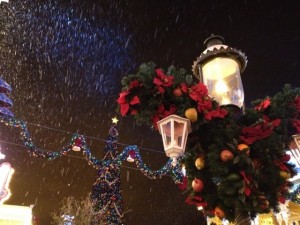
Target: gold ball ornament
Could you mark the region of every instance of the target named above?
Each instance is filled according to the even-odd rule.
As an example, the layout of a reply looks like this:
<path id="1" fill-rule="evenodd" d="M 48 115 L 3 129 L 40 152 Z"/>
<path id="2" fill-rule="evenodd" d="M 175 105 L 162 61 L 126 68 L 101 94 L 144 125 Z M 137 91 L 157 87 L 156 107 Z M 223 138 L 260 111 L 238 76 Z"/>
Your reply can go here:
<path id="1" fill-rule="evenodd" d="M 195 161 L 195 165 L 198 170 L 200 170 L 205 166 L 205 162 L 203 157 L 198 157 Z"/>
<path id="2" fill-rule="evenodd" d="M 259 201 L 259 207 L 263 210 L 264 210 L 268 209 L 269 205 L 269 202 L 265 196 L 261 195 L 259 197 L 258 195 Z"/>
<path id="3" fill-rule="evenodd" d="M 198 119 L 198 114 L 196 109 L 194 108 L 189 108 L 185 110 L 185 117 L 189 119 L 190 119 L 191 122 L 196 122 Z"/>
<path id="4" fill-rule="evenodd" d="M 291 174 L 290 173 L 286 171 L 280 170 L 279 173 L 281 177 L 287 180 L 287 179 L 291 178 Z"/>

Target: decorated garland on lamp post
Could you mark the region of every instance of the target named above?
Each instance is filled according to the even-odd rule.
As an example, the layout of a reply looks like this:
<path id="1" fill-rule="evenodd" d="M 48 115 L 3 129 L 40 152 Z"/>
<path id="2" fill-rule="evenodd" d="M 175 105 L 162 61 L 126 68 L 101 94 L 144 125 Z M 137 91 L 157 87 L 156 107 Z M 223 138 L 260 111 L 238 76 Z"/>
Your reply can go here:
<path id="1" fill-rule="evenodd" d="M 123 78 L 122 83 L 123 88 L 117 100 L 119 106 L 118 108 L 122 116 L 133 115 L 137 124 L 147 124 L 156 129 L 156 122 L 172 114 L 176 114 L 191 119 L 193 132 L 188 137 L 187 153 L 182 161 L 187 171 L 186 184 L 182 184 L 180 188 L 190 190 L 186 203 L 201 206 L 208 215 L 213 215 L 233 221 L 235 209 L 241 209 L 253 217 L 260 213 L 266 213 L 272 209 L 278 211 L 278 202 L 284 202 L 291 184 L 287 179 L 295 175 L 294 165 L 290 164 L 287 152 L 292 135 L 300 133 L 300 88 L 293 89 L 287 84 L 282 91 L 273 96 L 253 102 L 253 108 L 246 109 L 242 112 L 231 107 L 221 106 L 209 95 L 205 85 L 196 80 L 183 69 L 177 69 L 172 66 L 165 71 L 156 67 L 155 63 L 145 63 L 140 66 L 136 74 L 131 74 Z"/>
<path id="2" fill-rule="evenodd" d="M 182 183 L 182 174 L 179 165 L 172 167 L 172 161 L 170 158 L 167 162 L 161 169 L 157 170 L 151 170 L 143 161 L 139 151 L 138 147 L 134 145 L 125 147 L 123 151 L 113 160 L 99 160 L 92 156 L 90 149 L 87 144 L 84 136 L 77 134 L 73 134 L 72 138 L 67 146 L 58 151 L 49 151 L 43 150 L 36 148 L 34 144 L 28 131 L 27 126 L 25 122 L 14 118 L 4 116 L 0 116 L 0 122 L 12 127 L 17 127 L 21 129 L 20 136 L 24 144 L 27 148 L 30 155 L 36 157 L 44 158 L 49 160 L 53 160 L 57 158 L 65 155 L 72 150 L 74 146 L 78 147 L 83 150 L 83 154 L 90 165 L 97 169 L 104 168 L 119 166 L 126 160 L 129 155 L 134 158 L 137 168 L 146 176 L 151 179 L 157 179 L 170 174 L 175 183 Z"/>

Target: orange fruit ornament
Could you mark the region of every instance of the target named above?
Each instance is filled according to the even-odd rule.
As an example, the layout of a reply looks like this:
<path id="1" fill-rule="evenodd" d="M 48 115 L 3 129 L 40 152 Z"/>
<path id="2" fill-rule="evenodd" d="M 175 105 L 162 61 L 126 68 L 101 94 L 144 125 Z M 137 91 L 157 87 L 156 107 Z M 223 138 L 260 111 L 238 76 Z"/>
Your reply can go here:
<path id="1" fill-rule="evenodd" d="M 232 152 L 228 150 L 224 150 L 220 153 L 220 157 L 223 162 L 226 162 L 232 159 L 233 159 L 234 156 Z"/>
<path id="2" fill-rule="evenodd" d="M 191 122 L 196 122 L 198 118 L 197 119 L 198 115 L 197 110 L 194 108 L 187 108 L 189 109 L 185 110 L 185 117 L 189 119 L 190 119 Z"/>
<path id="3" fill-rule="evenodd" d="M 259 202 L 259 206 L 262 210 L 266 210 L 269 206 L 269 202 L 265 196 L 262 195 L 258 196 L 259 200 L 258 198 Z"/>
<path id="4" fill-rule="evenodd" d="M 250 153 L 250 149 L 248 145 L 244 144 L 238 144 L 237 148 L 239 151 L 243 151 L 243 150 L 247 149 L 247 152 L 245 153 L 249 154 Z"/>
<path id="5" fill-rule="evenodd" d="M 219 207 L 217 207 L 219 206 L 215 207 L 214 212 L 216 217 L 217 217 L 222 220 L 224 217 L 225 219 L 225 214 L 223 210 Z"/>
<path id="6" fill-rule="evenodd" d="M 236 147 L 239 148 L 237 149 L 241 151 L 249 147 L 248 145 L 244 144 L 240 144 Z"/>
<path id="7" fill-rule="evenodd" d="M 194 192 L 201 192 L 203 190 L 204 186 L 204 185 L 201 179 L 195 178 L 192 182 L 192 187 Z"/>
<path id="8" fill-rule="evenodd" d="M 173 91 L 173 95 L 177 97 L 181 97 L 182 96 L 182 92 L 180 88 L 175 88 Z"/>

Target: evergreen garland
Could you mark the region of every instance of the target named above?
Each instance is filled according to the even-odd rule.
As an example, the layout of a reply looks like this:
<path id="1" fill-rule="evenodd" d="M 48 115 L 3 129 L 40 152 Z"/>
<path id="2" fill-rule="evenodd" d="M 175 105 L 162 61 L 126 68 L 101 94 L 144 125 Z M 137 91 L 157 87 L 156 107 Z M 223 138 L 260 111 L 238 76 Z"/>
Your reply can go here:
<path id="1" fill-rule="evenodd" d="M 202 206 L 207 215 L 213 215 L 233 221 L 237 211 L 243 211 L 254 217 L 259 213 L 267 213 L 272 209 L 278 211 L 278 203 L 285 201 L 291 183 L 287 180 L 296 174 L 293 165 L 289 163 L 289 156 L 287 152 L 292 135 L 300 133 L 300 89 L 285 85 L 282 91 L 273 96 L 254 101 L 252 108 L 245 109 L 243 112 L 232 106 L 221 106 L 208 95 L 205 85 L 197 81 L 183 69 L 177 69 L 172 66 L 166 71 L 156 68 L 155 63 L 146 63 L 141 65 L 137 73 L 125 76 L 122 81 L 123 88 L 117 101 L 121 115 L 133 115 L 137 124 L 144 123 L 156 128 L 156 122 L 172 114 L 176 114 L 180 116 L 185 116 L 191 120 L 193 131 L 189 134 L 186 154 L 182 162 L 186 167 L 188 183 L 187 188 L 190 194 L 186 202 L 198 206 Z M 196 115 L 191 115 L 186 112 L 191 109 L 195 109 Z"/>

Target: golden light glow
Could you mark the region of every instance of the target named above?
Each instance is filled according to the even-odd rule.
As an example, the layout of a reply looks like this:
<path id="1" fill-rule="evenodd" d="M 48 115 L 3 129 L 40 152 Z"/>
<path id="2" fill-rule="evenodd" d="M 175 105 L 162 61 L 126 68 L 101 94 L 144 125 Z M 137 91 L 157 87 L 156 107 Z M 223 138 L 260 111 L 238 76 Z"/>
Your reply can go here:
<path id="1" fill-rule="evenodd" d="M 208 79 L 215 80 L 221 80 L 231 75 L 235 74 L 238 69 L 239 72 L 239 65 L 235 60 L 228 58 L 219 57 L 215 58 L 203 65 L 202 71 Z"/>
<path id="2" fill-rule="evenodd" d="M 32 223 L 32 209 L 31 207 L 23 206 L 8 205 L 2 204 L 4 205 L 0 205 L 0 224 L 21 225 L 19 224 L 26 225 L 31 225 Z"/>
<path id="3" fill-rule="evenodd" d="M 224 80 L 218 80 L 216 83 L 215 87 L 216 93 L 221 94 L 228 92 L 229 90 L 228 86 Z"/>
<path id="4" fill-rule="evenodd" d="M 6 156 L 5 155 L 1 153 L 1 147 L 0 150 L 0 160 L 5 159 Z"/>
<path id="5" fill-rule="evenodd" d="M 1 204 L 7 200 L 11 195 L 10 189 L 9 188 L 9 184 L 12 176 L 14 172 L 14 170 L 9 163 L 2 163 L 0 166 L 0 204 Z"/>
<path id="6" fill-rule="evenodd" d="M 203 82 L 207 87 L 210 96 L 214 98 L 221 105 L 235 105 L 242 108 L 244 99 L 243 88 L 240 75 L 240 67 L 238 62 L 233 59 L 229 58 L 221 57 L 217 57 L 203 64 L 202 71 L 202 76 Z"/>

